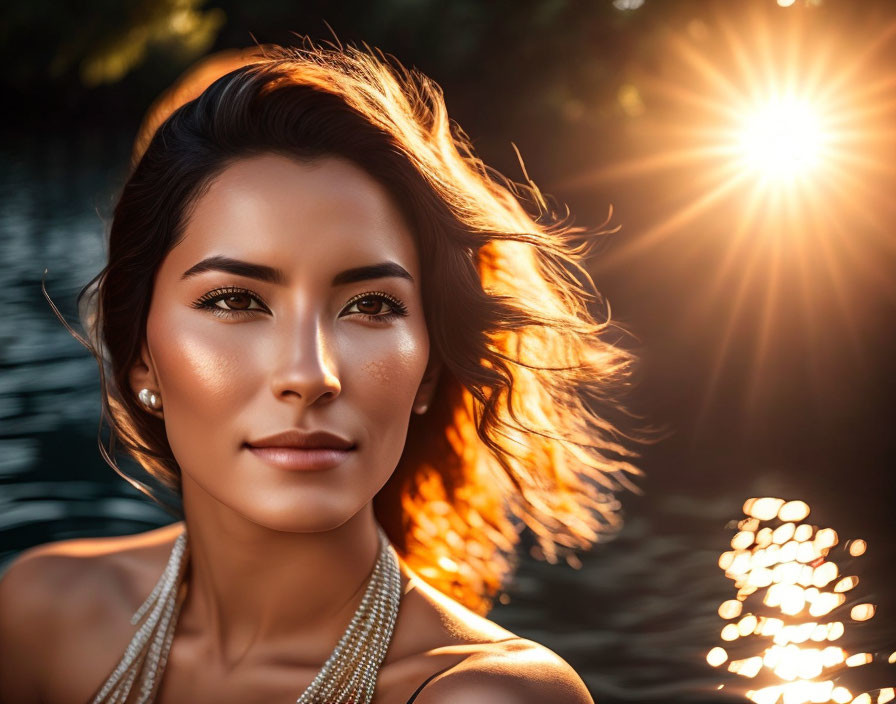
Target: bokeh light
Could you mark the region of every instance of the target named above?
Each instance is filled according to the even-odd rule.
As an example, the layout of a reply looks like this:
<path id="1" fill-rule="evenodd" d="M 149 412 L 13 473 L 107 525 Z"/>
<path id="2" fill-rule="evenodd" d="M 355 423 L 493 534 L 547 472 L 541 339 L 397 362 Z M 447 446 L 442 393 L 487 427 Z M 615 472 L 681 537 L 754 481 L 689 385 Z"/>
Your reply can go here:
<path id="1" fill-rule="evenodd" d="M 727 663 L 728 672 L 763 684 L 743 694 L 757 704 L 885 703 L 893 699 L 893 687 L 876 690 L 874 699 L 869 692 L 854 692 L 837 680 L 839 672 L 873 664 L 875 655 L 861 650 L 854 652 L 833 643 L 845 635 L 844 619 L 858 624 L 875 616 L 876 605 L 848 599 L 847 594 L 860 583 L 856 575 L 842 575 L 835 557 L 849 559 L 865 552 L 866 542 L 856 539 L 841 544 L 837 530 L 805 523 L 811 508 L 801 500 L 787 501 L 774 497 L 753 497 L 743 504 L 744 519 L 731 523 L 738 528 L 730 543 L 732 549 L 722 553 L 718 564 L 737 589 L 737 597 L 720 603 L 717 615 L 726 621 L 718 636 L 728 646 L 715 646 L 706 653 L 706 663 L 718 669 Z"/>

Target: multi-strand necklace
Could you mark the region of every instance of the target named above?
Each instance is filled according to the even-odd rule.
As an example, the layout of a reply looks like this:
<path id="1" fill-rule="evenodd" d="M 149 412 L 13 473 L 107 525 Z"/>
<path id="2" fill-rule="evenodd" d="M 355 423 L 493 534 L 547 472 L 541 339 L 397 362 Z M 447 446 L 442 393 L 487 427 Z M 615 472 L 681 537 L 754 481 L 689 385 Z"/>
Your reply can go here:
<path id="1" fill-rule="evenodd" d="M 370 704 L 380 666 L 392 637 L 401 597 L 400 569 L 397 555 L 381 526 L 377 524 L 380 546 L 378 557 L 360 604 L 339 642 L 312 682 L 297 700 L 296 704 Z M 149 596 L 131 618 L 133 626 L 143 621 L 127 648 L 121 661 L 93 699 L 91 704 L 126 704 L 136 679 L 140 678 L 140 689 L 135 704 L 144 704 L 153 701 L 172 643 L 177 619 L 187 589 L 183 581 L 188 555 L 187 533 L 185 528 L 175 542 L 165 570 Z"/>

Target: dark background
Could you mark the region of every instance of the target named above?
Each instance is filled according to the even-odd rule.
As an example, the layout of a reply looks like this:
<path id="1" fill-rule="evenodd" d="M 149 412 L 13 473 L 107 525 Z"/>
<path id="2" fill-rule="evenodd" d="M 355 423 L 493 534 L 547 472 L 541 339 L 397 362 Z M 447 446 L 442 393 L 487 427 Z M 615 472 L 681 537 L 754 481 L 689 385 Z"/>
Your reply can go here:
<path id="1" fill-rule="evenodd" d="M 518 146 L 530 178 L 573 213 L 576 223 L 596 228 L 607 219 L 620 231 L 603 237 L 587 265 L 616 322 L 631 333 L 618 339 L 642 358 L 629 406 L 648 423 L 672 428 L 669 438 L 642 449 L 642 495 L 621 495 L 628 523 L 620 536 L 580 556 L 582 568 L 543 564 L 526 555 L 508 601 L 489 617 L 554 649 L 578 669 L 598 701 L 715 701 L 738 684 L 705 664 L 706 651 L 719 642 L 718 604 L 735 593 L 716 564 L 746 497 L 768 495 L 805 500 L 813 508 L 809 521 L 869 541 L 869 552 L 854 567 L 868 600 L 878 604 L 877 618 L 852 632 L 857 649 L 895 651 L 892 541 L 894 344 L 894 110 L 896 106 L 896 4 L 887 0 L 799 0 L 787 8 L 765 0 L 733 2 L 678 0 L 436 2 L 400 0 L 334 3 L 273 1 L 58 2 L 8 2 L 0 13 L 2 111 L 0 249 L 0 559 L 4 563 L 29 546 L 70 537 L 132 533 L 173 520 L 115 475 L 98 454 L 99 393 L 95 362 L 57 322 L 39 287 L 44 267 L 49 295 L 72 322 L 76 292 L 103 266 L 103 236 L 139 122 L 151 101 L 194 61 L 216 50 L 266 42 L 295 43 L 295 33 L 375 46 L 429 75 L 443 87 L 450 115 L 463 127 L 483 160 L 517 181 L 525 180 L 512 145 Z M 712 146 L 743 98 L 783 76 L 827 98 L 843 136 L 833 167 L 801 191 L 757 190 L 748 180 L 723 189 L 733 173 Z M 861 682 L 867 688 L 896 683 L 892 669 Z"/>

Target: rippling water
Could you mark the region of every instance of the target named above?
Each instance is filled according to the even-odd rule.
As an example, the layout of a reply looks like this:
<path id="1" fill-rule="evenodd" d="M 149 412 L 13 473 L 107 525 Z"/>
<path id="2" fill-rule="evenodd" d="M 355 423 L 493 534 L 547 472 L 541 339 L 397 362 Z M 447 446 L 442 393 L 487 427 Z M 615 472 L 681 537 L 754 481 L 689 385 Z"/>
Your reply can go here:
<path id="1" fill-rule="evenodd" d="M 171 521 L 164 512 L 153 506 L 102 462 L 96 440 L 100 408 L 97 366 L 93 358 L 56 319 L 40 288 L 45 268 L 47 291 L 70 323 L 77 322 L 75 300 L 78 290 L 104 265 L 104 224 L 116 187 L 120 184 L 129 144 L 129 135 L 87 134 L 76 136 L 8 135 L 2 146 L 0 180 L 0 304 L 4 313 L 0 318 L 0 553 L 2 565 L 27 546 L 67 537 L 135 532 Z"/>

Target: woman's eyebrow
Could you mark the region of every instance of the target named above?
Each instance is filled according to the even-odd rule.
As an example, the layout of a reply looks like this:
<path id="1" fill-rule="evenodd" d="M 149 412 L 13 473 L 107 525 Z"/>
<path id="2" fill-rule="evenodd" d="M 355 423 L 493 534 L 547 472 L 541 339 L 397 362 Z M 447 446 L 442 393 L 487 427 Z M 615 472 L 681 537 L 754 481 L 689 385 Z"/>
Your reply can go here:
<path id="1" fill-rule="evenodd" d="M 180 279 L 184 280 L 208 271 L 220 271 L 280 285 L 286 284 L 286 277 L 283 271 L 277 268 L 222 256 L 214 256 L 204 259 L 188 269 Z M 333 287 L 366 280 L 387 277 L 398 277 L 413 282 L 412 274 L 394 261 L 385 261 L 380 263 L 347 269 L 335 275 L 331 283 Z"/>

